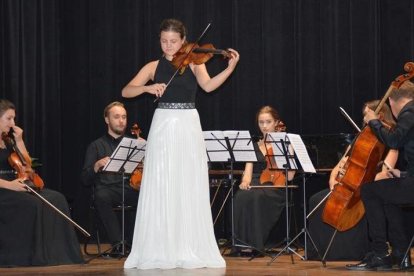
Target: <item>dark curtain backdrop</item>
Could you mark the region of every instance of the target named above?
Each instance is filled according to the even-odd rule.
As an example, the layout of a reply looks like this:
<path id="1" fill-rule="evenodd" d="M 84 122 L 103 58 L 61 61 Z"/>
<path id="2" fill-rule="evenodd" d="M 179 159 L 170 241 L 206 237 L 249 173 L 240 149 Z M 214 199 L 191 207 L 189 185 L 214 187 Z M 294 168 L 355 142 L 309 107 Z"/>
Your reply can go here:
<path id="1" fill-rule="evenodd" d="M 278 109 L 290 132 L 301 134 L 327 134 L 354 131 L 337 110 L 342 105 L 357 122 L 361 121 L 361 107 L 365 101 L 381 97 L 395 77 L 403 73 L 403 65 L 408 61 L 413 61 L 414 31 L 414 0 L 182 0 L 70 0 L 0 0 L 0 97 L 10 99 L 17 106 L 17 122 L 24 130 L 24 138 L 32 156 L 40 158 L 43 165 L 40 171 L 48 187 L 61 191 L 71 200 L 83 201 L 79 178 L 86 146 L 106 131 L 102 113 L 104 107 L 111 101 L 120 100 L 126 103 L 129 123 L 138 122 L 146 137 L 155 107 L 152 97 L 145 95 L 135 99 L 121 99 L 121 89 L 143 65 L 161 56 L 158 38 L 159 24 L 163 18 L 174 17 L 181 19 L 187 25 L 189 41 L 194 41 L 210 21 L 212 26 L 201 42 L 211 42 L 218 48 L 236 48 L 241 54 L 240 63 L 231 78 L 214 93 L 207 94 L 200 91 L 196 102 L 204 129 L 247 129 L 257 134 L 254 117 L 259 107 L 269 104 Z M 220 57 L 214 57 L 206 66 L 213 76 L 227 65 Z"/>

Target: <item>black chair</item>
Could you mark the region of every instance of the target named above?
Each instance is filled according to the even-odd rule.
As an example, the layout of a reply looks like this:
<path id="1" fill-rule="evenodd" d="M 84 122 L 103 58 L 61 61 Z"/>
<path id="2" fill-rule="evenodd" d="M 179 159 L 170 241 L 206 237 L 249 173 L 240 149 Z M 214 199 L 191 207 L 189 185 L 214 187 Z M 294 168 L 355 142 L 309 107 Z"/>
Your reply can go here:
<path id="1" fill-rule="evenodd" d="M 83 246 L 85 254 L 89 256 L 100 256 L 105 253 L 101 248 L 101 236 L 99 232 L 102 224 L 100 217 L 96 209 L 94 204 L 95 200 L 95 188 L 93 184 L 92 188 L 90 205 L 89 210 L 90 208 L 90 213 L 91 229 L 91 236 L 86 239 Z M 122 213 L 122 207 L 125 213 L 136 212 L 136 206 L 126 205 L 125 204 L 123 208 L 121 202 L 120 204 L 112 208 L 116 212 Z M 88 246 L 92 240 L 94 240 L 97 247 L 97 253 L 92 253 L 88 251 Z M 123 231 L 125 231 L 125 224 L 123 227 Z M 113 223 L 118 223 L 117 221 Z"/>

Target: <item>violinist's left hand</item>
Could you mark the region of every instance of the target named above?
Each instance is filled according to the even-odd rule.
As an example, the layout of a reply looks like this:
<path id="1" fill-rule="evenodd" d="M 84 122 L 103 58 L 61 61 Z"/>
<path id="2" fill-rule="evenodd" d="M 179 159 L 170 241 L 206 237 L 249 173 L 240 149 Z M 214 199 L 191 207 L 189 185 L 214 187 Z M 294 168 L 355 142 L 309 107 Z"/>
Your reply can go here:
<path id="1" fill-rule="evenodd" d="M 230 48 L 226 50 L 229 52 L 230 52 L 231 57 L 228 62 L 228 68 L 232 69 L 233 71 L 236 66 L 240 58 L 240 57 L 239 53 L 235 50 L 231 48 Z"/>
<path id="2" fill-rule="evenodd" d="M 379 116 L 372 110 L 367 107 L 365 107 L 364 114 L 365 114 L 364 117 L 364 122 L 367 123 L 372 120 L 377 119 L 379 119 Z"/>

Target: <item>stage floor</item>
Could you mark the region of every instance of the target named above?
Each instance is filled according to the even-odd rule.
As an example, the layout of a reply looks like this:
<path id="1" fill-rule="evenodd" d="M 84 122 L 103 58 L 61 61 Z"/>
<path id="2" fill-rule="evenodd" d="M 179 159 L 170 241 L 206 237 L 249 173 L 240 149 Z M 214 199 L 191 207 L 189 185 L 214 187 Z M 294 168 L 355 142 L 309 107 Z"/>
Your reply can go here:
<path id="1" fill-rule="evenodd" d="M 226 269 L 195 269 L 149 270 L 123 269 L 123 264 L 126 258 L 120 259 L 109 259 L 99 258 L 91 260 L 89 263 L 81 265 L 69 265 L 42 267 L 0 268 L 0 275 L 84 275 L 97 275 L 114 276 L 123 275 L 127 276 L 144 275 L 196 275 L 216 276 L 227 275 L 279 275 L 302 276 L 318 276 L 333 275 L 337 276 L 346 275 L 389 275 L 393 272 L 353 272 L 345 269 L 345 265 L 353 262 L 328 262 L 325 268 L 322 263 L 317 261 L 304 261 L 295 255 L 282 255 L 269 265 L 267 264 L 272 260 L 268 257 L 257 258 L 250 261 L 248 258 L 241 258 L 225 257 L 227 265 Z M 413 275 L 414 271 L 407 271 L 405 272 L 398 272 L 398 275 Z M 302 249 L 298 254 L 304 254 Z M 89 259 L 89 255 L 84 258 Z M 294 261 L 292 264 L 292 256 Z"/>

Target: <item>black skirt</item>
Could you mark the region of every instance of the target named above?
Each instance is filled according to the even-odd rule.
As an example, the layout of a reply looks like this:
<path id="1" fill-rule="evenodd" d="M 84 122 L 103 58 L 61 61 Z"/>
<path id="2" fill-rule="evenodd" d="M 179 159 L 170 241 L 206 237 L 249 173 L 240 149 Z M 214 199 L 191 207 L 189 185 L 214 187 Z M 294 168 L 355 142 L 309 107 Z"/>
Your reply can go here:
<path id="1" fill-rule="evenodd" d="M 258 189 L 242 190 L 238 190 L 235 196 L 234 205 L 235 238 L 243 245 L 251 246 L 260 250 L 264 250 L 266 242 L 272 229 L 280 217 L 281 213 L 285 206 L 285 189 Z"/>
<path id="2" fill-rule="evenodd" d="M 366 222 L 365 215 L 358 224 L 349 230 L 341 232 L 337 232 L 335 237 L 326 257 L 326 260 L 361 260 L 369 250 L 370 246 L 368 235 L 367 220 Z M 321 204 L 315 212 L 310 217 L 308 221 L 308 229 L 311 236 L 316 245 L 317 249 L 322 257 L 327 249 L 330 240 L 335 230 L 333 227 L 322 221 L 322 214 L 325 204 Z M 309 211 L 312 211 L 323 198 L 329 193 L 329 189 L 325 189 L 315 194 L 310 198 L 309 205 Z M 308 238 L 308 259 L 320 259 Z"/>
<path id="3" fill-rule="evenodd" d="M 73 226 L 60 215 L 35 196 L 28 193 L 9 190 L 0 188 L 0 266 L 39 266 L 84 263 L 80 250 L 80 246 L 75 233 Z M 52 190 L 44 189 L 40 193 L 41 195 L 64 213 L 68 215 L 69 211 L 68 205 L 64 196 L 58 192 Z"/>

